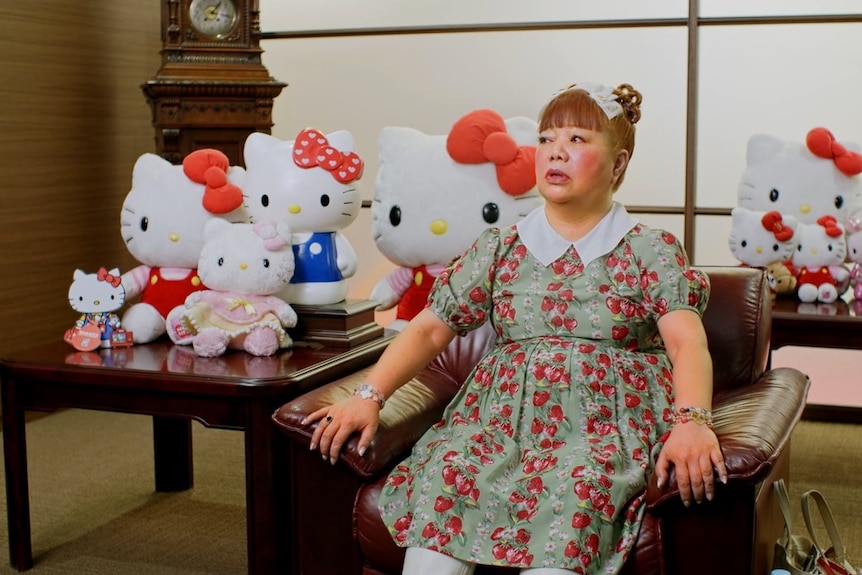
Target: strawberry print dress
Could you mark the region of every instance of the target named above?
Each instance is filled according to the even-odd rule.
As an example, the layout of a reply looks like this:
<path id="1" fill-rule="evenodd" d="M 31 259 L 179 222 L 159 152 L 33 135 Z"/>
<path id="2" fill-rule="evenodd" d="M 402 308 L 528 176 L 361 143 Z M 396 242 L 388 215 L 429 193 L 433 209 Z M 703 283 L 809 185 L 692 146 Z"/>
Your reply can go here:
<path id="1" fill-rule="evenodd" d="M 397 545 L 423 547 L 475 563 L 526 568 L 554 567 L 582 573 L 619 573 L 636 538 L 644 510 L 645 486 L 671 422 L 673 405 L 672 367 L 657 328 L 657 320 L 667 312 L 686 308 L 701 315 L 710 293 L 706 275 L 690 268 L 683 248 L 672 234 L 641 225 L 616 204 L 589 235 L 573 244 L 555 233 L 540 207 L 512 228 L 487 230 L 466 253 L 439 276 L 429 299 L 430 309 L 458 333 L 465 333 L 490 320 L 497 334 L 495 345 L 474 369 L 439 421 L 418 441 L 410 456 L 390 473 L 379 500 L 380 513 Z"/>

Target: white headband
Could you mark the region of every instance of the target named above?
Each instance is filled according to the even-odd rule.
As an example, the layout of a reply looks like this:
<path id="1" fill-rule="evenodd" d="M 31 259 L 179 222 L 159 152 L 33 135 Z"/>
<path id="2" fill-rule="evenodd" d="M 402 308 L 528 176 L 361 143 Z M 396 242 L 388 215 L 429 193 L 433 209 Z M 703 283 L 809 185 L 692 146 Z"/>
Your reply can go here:
<path id="1" fill-rule="evenodd" d="M 623 108 L 617 100 L 618 96 L 614 93 L 614 89 L 600 84 L 587 82 L 572 85 L 561 91 L 574 90 L 584 90 L 595 101 L 604 112 L 609 120 L 617 116 L 623 113 Z"/>

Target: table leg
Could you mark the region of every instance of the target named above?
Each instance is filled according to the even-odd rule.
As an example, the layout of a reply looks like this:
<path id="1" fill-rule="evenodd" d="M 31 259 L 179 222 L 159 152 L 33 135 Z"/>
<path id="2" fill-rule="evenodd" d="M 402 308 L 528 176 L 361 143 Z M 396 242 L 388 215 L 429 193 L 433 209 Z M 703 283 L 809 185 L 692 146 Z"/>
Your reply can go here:
<path id="1" fill-rule="evenodd" d="M 22 572 L 33 567 L 31 536 L 25 420 L 24 410 L 17 407 L 15 381 L 6 379 L 2 383 L 2 423 L 6 481 L 8 536 L 11 567 Z"/>
<path id="2" fill-rule="evenodd" d="M 153 425 L 154 454 L 155 476 L 155 490 L 161 492 L 180 491 L 190 489 L 193 485 L 193 464 L 191 420 L 183 418 L 176 418 L 153 416 Z"/>
<path id="3" fill-rule="evenodd" d="M 265 401 L 248 401 L 245 431 L 247 538 L 249 575 L 287 575 L 298 573 L 292 562 L 292 542 L 283 537 L 287 518 L 282 516 L 283 502 L 288 495 L 289 486 L 285 483 L 287 462 L 283 454 L 286 450 L 283 445 L 275 441 L 275 426 L 270 419 L 274 408 Z"/>

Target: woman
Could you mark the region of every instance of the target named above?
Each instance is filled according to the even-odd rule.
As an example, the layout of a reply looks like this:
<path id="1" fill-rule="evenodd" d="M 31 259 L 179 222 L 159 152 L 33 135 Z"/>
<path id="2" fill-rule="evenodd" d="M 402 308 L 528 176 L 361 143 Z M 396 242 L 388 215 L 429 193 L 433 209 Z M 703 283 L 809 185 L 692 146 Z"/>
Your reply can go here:
<path id="1" fill-rule="evenodd" d="M 662 486 L 673 466 L 683 504 L 714 497 L 714 475 L 726 482 L 726 469 L 711 423 L 712 367 L 700 316 L 708 300 L 708 278 L 689 267 L 683 248 L 672 234 L 640 224 L 613 200 L 631 158 L 642 95 L 627 84 L 614 89 L 592 84 L 576 84 L 558 93 L 541 111 L 536 159 L 537 184 L 546 203 L 511 228 L 486 230 L 466 254 L 439 276 L 426 307 L 394 340 L 354 397 L 311 414 L 306 421 L 321 420 L 310 445 L 333 463 L 347 438 L 358 430 L 361 454 L 373 437 L 384 400 L 439 353 L 455 337 L 491 320 L 498 338 L 436 424 L 417 443 L 411 455 L 391 473 L 379 502 L 382 516 L 397 544 L 407 547 L 404 574 L 471 574 L 476 563 L 519 567 L 527 574 L 619 572 L 634 544 L 643 515 L 646 480 L 655 469 Z"/>

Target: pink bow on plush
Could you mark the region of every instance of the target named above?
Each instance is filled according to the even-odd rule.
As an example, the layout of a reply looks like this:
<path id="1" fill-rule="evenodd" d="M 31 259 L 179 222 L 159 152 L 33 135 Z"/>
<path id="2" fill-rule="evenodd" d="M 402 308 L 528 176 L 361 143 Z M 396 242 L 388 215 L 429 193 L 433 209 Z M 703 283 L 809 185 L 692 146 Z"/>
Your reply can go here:
<path id="1" fill-rule="evenodd" d="M 848 176 L 853 176 L 862 173 L 862 156 L 858 153 L 848 150 L 841 144 L 837 142 L 831 132 L 825 128 L 813 128 L 808 134 L 806 140 L 807 147 L 815 156 L 826 159 L 832 159 L 839 171 Z"/>
<path id="2" fill-rule="evenodd" d="M 104 281 L 116 288 L 120 285 L 121 281 L 121 277 L 112 275 L 105 268 L 101 268 L 98 270 L 97 277 L 98 281 Z"/>
<path id="3" fill-rule="evenodd" d="M 485 109 L 472 112 L 459 119 L 453 126 L 447 138 L 447 152 L 454 161 L 465 164 L 476 164 L 490 162 L 495 164 L 498 184 L 505 193 L 514 196 L 522 195 L 534 187 L 536 183 L 535 172 L 535 158 L 536 148 L 532 146 L 518 146 L 514 139 L 507 133 L 505 121 L 497 112 Z"/>
<path id="4" fill-rule="evenodd" d="M 305 129 L 299 133 L 294 144 L 294 153 L 293 160 L 296 165 L 304 169 L 319 167 L 330 172 L 335 179 L 342 183 L 347 183 L 361 178 L 364 168 L 364 163 L 355 152 L 342 152 L 331 146 L 325 136 L 315 129 Z"/>
<path id="5" fill-rule="evenodd" d="M 189 179 L 195 182 L 206 185 L 202 202 L 205 209 L 209 212 L 215 214 L 221 214 L 230 212 L 241 206 L 243 202 L 242 192 L 239 188 L 227 181 L 227 172 L 229 168 L 229 160 L 225 154 L 216 149 L 200 149 L 192 152 L 185 157 L 182 164 L 184 172 Z"/>

